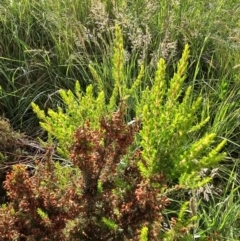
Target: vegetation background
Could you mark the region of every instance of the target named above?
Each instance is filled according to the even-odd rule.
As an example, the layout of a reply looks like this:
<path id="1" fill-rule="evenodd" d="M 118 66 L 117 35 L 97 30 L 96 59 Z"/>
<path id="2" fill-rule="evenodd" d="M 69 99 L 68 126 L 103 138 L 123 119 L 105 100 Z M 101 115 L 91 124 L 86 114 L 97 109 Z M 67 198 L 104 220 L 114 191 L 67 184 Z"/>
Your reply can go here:
<path id="1" fill-rule="evenodd" d="M 164 220 L 161 230 L 164 234 L 156 240 L 239 240 L 240 228 L 239 198 L 240 107 L 240 4 L 235 0 L 196 1 L 186 0 L 68 0 L 29 1 L 2 0 L 0 4 L 0 110 L 1 119 L 0 124 L 1 181 L 5 180 L 5 174 L 13 164 L 22 163 L 32 171 L 35 167 L 35 161 L 41 159 L 51 143 L 59 147 L 52 156 L 53 162 L 60 162 L 62 167 L 73 167 L 69 154 L 74 143 L 72 136 L 75 130 L 90 118 L 92 130 L 98 130 L 100 116 L 110 117 L 126 99 L 128 108 L 124 112 L 125 123 L 129 123 L 135 118 L 143 121 L 142 128 L 129 150 L 142 149 L 146 160 L 153 158 L 155 151 L 162 157 L 174 142 L 169 142 L 171 134 L 164 132 L 173 120 L 178 124 L 171 129 L 179 133 L 187 133 L 195 126 L 199 127 L 187 137 L 175 136 L 178 149 L 172 146 L 168 153 L 174 153 L 171 160 L 175 160 L 194 143 L 200 144 L 206 133 L 215 133 L 215 142 L 206 141 L 204 148 L 208 151 L 213 150 L 224 140 L 226 144 L 223 148 L 224 158 L 219 148 L 220 162 L 217 157 L 214 165 L 200 166 L 202 170 L 189 169 L 200 172 L 202 180 L 211 179 L 192 188 L 187 180 L 193 178 L 187 171 L 186 166 L 177 173 L 178 165 L 161 166 L 161 170 L 169 177 L 167 181 L 168 188 L 164 191 L 170 202 L 161 213 Z M 180 116 L 192 110 L 192 123 L 177 118 L 179 112 L 166 108 L 170 95 L 170 90 L 174 90 L 172 83 L 178 83 L 181 78 L 179 66 L 185 66 L 184 79 L 179 87 L 178 98 L 172 101 L 177 109 L 184 100 L 186 90 L 191 87 L 188 98 L 189 108 L 184 107 Z M 171 112 L 171 122 L 164 121 L 152 110 L 155 97 L 163 100 L 163 113 Z M 160 142 L 154 140 L 148 153 L 144 130 L 144 126 L 154 126 L 151 133 L 157 133 L 155 138 L 164 137 Z M 150 227 L 142 223 L 135 240 L 155 240 L 150 234 Z M 154 91 L 157 75 L 165 81 L 165 87 Z M 195 220 L 181 214 L 188 214 L 194 212 L 190 204 L 197 206 Z M 202 100 L 195 112 L 191 109 L 199 96 Z M 144 177 L 151 175 L 139 164 L 139 168 Z M 155 115 L 155 125 L 146 121 Z M 186 45 L 190 46 L 190 54 L 186 54 Z M 165 67 L 158 61 L 162 58 L 165 62 Z M 105 219 L 104 224 L 115 227 Z M 0 215 L 7 215 L 3 207 Z M 178 225 L 173 225 L 175 218 L 178 218 Z M 162 89 L 166 92 L 156 97 Z M 180 74 L 173 82 L 175 74 Z M 63 122 L 62 127 L 56 120 Z M 0 191 L 4 197 L 4 189 Z M 45 213 L 38 210 L 39 215 Z M 105 96 L 103 101 L 100 93 Z M 122 240 L 132 240 L 126 237 Z M 39 118 L 43 124 L 39 125 Z M 176 185 L 182 187 L 177 190 Z M 187 56 L 184 61 L 184 52 Z M 197 149 L 192 149 L 195 154 Z"/>

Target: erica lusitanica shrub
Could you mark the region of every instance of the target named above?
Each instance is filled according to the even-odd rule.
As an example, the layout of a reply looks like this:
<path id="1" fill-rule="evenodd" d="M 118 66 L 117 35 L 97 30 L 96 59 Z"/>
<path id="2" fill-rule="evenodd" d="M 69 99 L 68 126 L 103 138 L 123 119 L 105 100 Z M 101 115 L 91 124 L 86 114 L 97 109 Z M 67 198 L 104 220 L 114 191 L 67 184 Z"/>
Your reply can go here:
<path id="1" fill-rule="evenodd" d="M 226 141 L 217 142 L 215 133 L 205 133 L 202 127 L 208 122 L 209 118 L 201 120 L 198 114 L 201 109 L 202 97 L 194 95 L 191 86 L 185 88 L 183 84 L 185 79 L 188 65 L 189 49 L 187 44 L 178 65 L 176 72 L 171 80 L 166 80 L 166 66 L 164 60 L 160 58 L 152 86 L 141 90 L 141 80 L 144 73 L 144 66 L 140 69 L 138 77 L 131 84 L 127 82 L 128 77 L 125 69 L 123 53 L 124 49 L 120 27 L 116 26 L 115 38 L 113 44 L 112 68 L 110 70 L 115 81 L 110 98 L 100 85 L 96 94 L 92 85 L 88 86 L 85 94 L 77 81 L 75 91 L 59 90 L 65 108 L 60 107 L 56 110 L 49 109 L 47 113 L 41 110 L 36 104 L 32 104 L 33 109 L 39 118 L 42 128 L 48 132 L 49 138 L 46 144 L 46 155 L 35 162 L 33 170 L 29 171 L 25 165 L 15 165 L 7 177 L 4 185 L 8 193 L 8 202 L 0 208 L 0 235 L 3 240 L 105 240 L 138 240 L 142 241 L 153 240 L 179 240 L 192 238 L 191 232 L 198 214 L 192 209 L 192 215 L 186 215 L 188 200 L 184 203 L 177 217 L 171 220 L 171 225 L 167 228 L 164 219 L 164 211 L 169 202 L 168 196 L 172 190 L 176 191 L 180 189 L 193 190 L 203 186 L 210 178 L 202 178 L 199 172 L 203 167 L 213 166 L 225 157 L 221 150 Z M 89 66 L 94 78 L 100 83 L 104 82 L 93 66 Z M 136 114 L 134 121 L 127 122 L 129 109 Z M 63 160 L 59 161 L 53 160 L 54 150 L 61 154 Z M 58 146 L 53 148 L 55 141 Z"/>

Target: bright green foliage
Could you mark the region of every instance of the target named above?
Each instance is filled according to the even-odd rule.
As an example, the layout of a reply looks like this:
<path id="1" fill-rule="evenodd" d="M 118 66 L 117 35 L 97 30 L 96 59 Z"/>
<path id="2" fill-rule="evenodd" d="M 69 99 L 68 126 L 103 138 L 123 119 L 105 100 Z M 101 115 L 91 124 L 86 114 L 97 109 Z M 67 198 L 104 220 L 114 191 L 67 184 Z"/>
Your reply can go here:
<path id="1" fill-rule="evenodd" d="M 144 68 L 142 65 L 138 76 L 131 86 L 128 86 L 129 83 L 128 78 L 129 80 L 129 76 L 126 75 L 126 72 L 124 66 L 124 55 L 123 38 L 122 33 L 120 27 L 116 24 L 115 31 L 115 37 L 113 45 L 113 54 L 114 52 L 112 59 L 112 75 L 115 82 L 114 81 L 114 86 L 111 98 L 110 99 L 109 110 L 113 110 L 117 102 L 118 97 L 121 101 L 126 101 L 130 96 L 132 97 L 136 97 L 137 90 L 139 86 L 144 75 Z"/>
<path id="2" fill-rule="evenodd" d="M 124 84 L 124 61 L 123 50 L 124 52 L 123 45 L 123 39 L 120 28 L 117 24 L 116 26 L 115 37 L 114 45 L 114 49 L 113 60 L 112 74 L 115 81 L 115 85 L 114 87 L 112 96 L 110 100 L 110 108 L 116 104 L 116 98 L 118 94 L 121 100 L 123 98 Z"/>
<path id="3" fill-rule="evenodd" d="M 211 177 L 203 178 L 201 177 L 199 173 L 194 172 L 190 173 L 191 174 L 184 172 L 186 173 L 182 173 L 179 179 L 179 183 L 182 188 L 184 188 L 194 190 L 204 186 L 209 182 L 211 181 Z"/>
<path id="4" fill-rule="evenodd" d="M 110 230 L 116 230 L 118 226 L 117 224 L 116 224 L 111 220 L 104 217 L 103 216 L 102 221 Z"/>
<path id="5" fill-rule="evenodd" d="M 47 115 L 34 103 L 32 103 L 33 110 L 41 121 L 40 124 L 42 128 L 48 132 L 50 136 L 56 138 L 59 144 L 58 151 L 64 156 L 68 156 L 68 150 L 73 143 L 72 135 L 78 126 L 82 126 L 86 121 L 91 120 L 91 128 L 97 128 L 99 123 L 99 117 L 103 115 L 106 111 L 105 106 L 104 92 L 100 92 L 97 97 L 94 97 L 92 84 L 88 86 L 86 92 L 84 95 L 80 87 L 79 82 L 76 82 L 75 91 L 75 96 L 72 91 L 68 90 L 68 91 L 61 89 L 59 92 L 65 105 L 65 108 L 59 107 L 57 111 L 50 109 L 48 110 Z"/>
<path id="6" fill-rule="evenodd" d="M 148 241 L 148 228 L 147 227 L 143 227 L 141 230 L 140 237 L 140 241 Z"/>
<path id="7" fill-rule="evenodd" d="M 217 163 L 224 158 L 225 154 L 218 154 L 226 142 L 224 140 L 213 149 L 212 146 L 216 139 L 214 133 L 207 133 L 201 138 L 193 140 L 192 135 L 201 129 L 208 121 L 209 117 L 198 123 L 198 115 L 202 100 L 201 96 L 192 101 L 192 89 L 190 85 L 183 94 L 184 87 L 183 85 L 186 78 L 186 73 L 188 65 L 189 49 L 188 45 L 186 45 L 181 59 L 178 64 L 177 70 L 170 82 L 168 87 L 165 78 L 165 71 L 166 67 L 164 59 L 160 59 L 152 88 L 144 90 L 141 100 L 137 107 L 137 115 L 142 117 L 142 129 L 140 133 L 141 141 L 141 145 L 143 149 L 143 153 L 144 161 L 139 162 L 139 168 L 143 176 L 149 177 L 153 174 L 161 172 L 171 178 L 178 178 L 186 172 L 190 174 L 193 171 L 197 171 L 204 167 L 208 167 Z"/>
<path id="8" fill-rule="evenodd" d="M 38 208 L 37 207 L 37 212 L 40 217 L 44 220 L 47 220 L 48 218 L 47 212 L 46 214 L 42 209 Z"/>
<path id="9" fill-rule="evenodd" d="M 108 104 L 106 104 L 107 100 L 107 93 L 104 92 L 103 82 L 91 64 L 89 68 L 95 80 L 97 80 L 99 84 L 98 89 L 98 93 L 95 97 L 94 93 L 93 86 L 89 85 L 84 94 L 81 88 L 78 80 L 75 85 L 75 90 L 74 94 L 71 90 L 66 90 L 60 89 L 59 93 L 62 99 L 65 108 L 59 106 L 57 110 L 48 109 L 47 116 L 43 110 L 40 110 L 39 106 L 32 102 L 32 108 L 37 115 L 41 122 L 40 123 L 41 127 L 48 132 L 50 141 L 53 138 L 57 139 L 58 143 L 58 152 L 65 157 L 68 157 L 69 153 L 69 149 L 73 143 L 73 139 L 72 136 L 77 127 L 81 126 L 87 121 L 91 120 L 91 127 L 94 129 L 98 128 L 100 119 L 109 112 L 115 111 L 119 101 L 128 100 L 126 99 L 130 96 L 137 99 L 137 91 L 144 73 L 144 69 L 142 66 L 137 78 L 129 88 L 125 81 L 126 77 L 123 70 L 123 42 L 121 30 L 117 24 L 114 42 L 114 48 L 112 64 L 112 71 L 114 79 L 114 87 Z"/>
<path id="10" fill-rule="evenodd" d="M 139 73 L 136 79 L 130 84 L 129 77 L 127 74 L 124 57 L 124 46 L 122 32 L 118 25 L 115 26 L 115 37 L 113 43 L 112 42 L 113 47 L 111 59 L 111 66 L 109 70 L 113 79 L 113 85 L 109 99 L 108 96 L 106 85 L 109 85 L 109 80 L 103 80 L 99 75 L 92 65 L 89 65 L 89 69 L 91 72 L 93 77 L 97 84 L 98 91 L 104 91 L 106 97 L 106 101 L 109 102 L 108 107 L 108 111 L 115 111 L 119 101 L 126 101 L 129 108 L 134 108 L 134 107 L 131 101 L 134 99 L 138 98 L 138 91 L 141 81 L 144 76 L 144 68 L 145 67 L 141 66 Z"/>
<path id="11" fill-rule="evenodd" d="M 85 122 L 91 120 L 91 127 L 94 129 L 98 128 L 98 124 L 100 119 L 109 112 L 115 111 L 118 103 L 124 100 L 128 103 L 131 98 L 138 99 L 136 107 L 137 115 L 142 121 L 142 129 L 140 133 L 144 162 L 139 162 L 139 167 L 143 176 L 150 177 L 152 174 L 162 172 L 170 178 L 178 178 L 185 173 L 191 173 L 215 164 L 222 160 L 225 154 L 219 154 L 226 141 L 223 141 L 214 148 L 210 148 L 215 142 L 215 133 L 210 133 L 194 141 L 192 137 L 209 121 L 209 116 L 202 121 L 198 121 L 198 115 L 202 101 L 201 96 L 192 101 L 192 88 L 190 85 L 183 93 L 184 87 L 183 85 L 186 78 L 186 73 L 188 66 L 189 48 L 187 44 L 186 46 L 176 72 L 169 83 L 165 80 L 166 66 L 164 59 L 159 60 L 154 82 L 152 88 L 147 88 L 139 95 L 137 91 L 144 73 L 144 69 L 142 66 L 138 76 L 131 86 L 127 86 L 124 69 L 123 48 L 123 41 L 120 27 L 116 24 L 115 37 L 113 44 L 112 74 L 114 78 L 114 86 L 108 105 L 106 94 L 100 84 L 98 94 L 94 96 L 93 86 L 89 84 L 84 95 L 78 82 L 76 82 L 75 93 L 61 89 L 59 92 L 66 108 L 58 107 L 57 111 L 49 109 L 47 115 L 34 103 L 32 105 L 34 111 L 40 119 L 42 128 L 48 132 L 51 138 L 53 137 L 57 139 L 59 145 L 58 150 L 63 156 L 67 157 L 69 148 L 73 143 L 72 135 L 78 126 L 82 126 Z M 89 66 L 94 77 L 99 83 L 103 82 L 93 67 Z"/>

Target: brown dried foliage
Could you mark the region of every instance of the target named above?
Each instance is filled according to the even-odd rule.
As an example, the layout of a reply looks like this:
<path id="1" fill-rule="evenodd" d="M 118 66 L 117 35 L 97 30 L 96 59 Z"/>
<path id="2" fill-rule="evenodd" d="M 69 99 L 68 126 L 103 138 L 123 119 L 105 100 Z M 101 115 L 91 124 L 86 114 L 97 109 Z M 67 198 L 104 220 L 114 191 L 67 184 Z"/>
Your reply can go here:
<path id="1" fill-rule="evenodd" d="M 71 202 L 75 197 L 74 189 L 71 186 L 63 192 L 57 188 L 57 177 L 54 173 L 54 165 L 50 157 L 48 151 L 45 158 L 46 162 L 37 164 L 37 169 L 34 175 L 30 175 L 25 166 L 21 164 L 13 166 L 13 172 L 7 174 L 5 185 L 10 201 L 5 207 L 0 209 L 0 232 L 1 240 L 64 240 L 63 230 L 67 221 L 73 217 L 79 212 L 78 207 L 75 203 Z M 38 212 L 39 209 L 46 213 L 46 217 L 41 217 Z"/>
<path id="2" fill-rule="evenodd" d="M 39 154 L 42 155 L 44 150 L 36 141 L 30 140 L 27 136 L 12 129 L 8 120 L 4 118 L 0 117 L 0 204 L 3 203 L 6 197 L 6 192 L 4 189 L 2 184 L 6 177 L 6 174 L 11 168 L 14 164 L 22 163 L 27 164 L 32 164 L 33 162 L 32 156 L 35 156 Z"/>
<path id="3" fill-rule="evenodd" d="M 82 175 L 73 181 L 69 180 L 66 190 L 60 190 L 57 185 L 59 176 L 54 175 L 54 164 L 51 158 L 51 149 L 46 153 L 45 162 L 37 164 L 37 171 L 31 176 L 23 165 L 18 165 L 14 167 L 12 172 L 8 174 L 5 184 L 10 201 L 5 208 L 0 208 L 0 235 L 3 240 L 139 240 L 140 229 L 146 225 L 149 229 L 149 240 L 158 240 L 157 236 L 161 229 L 162 211 L 168 203 L 168 199 L 159 192 L 160 188 L 164 183 L 165 179 L 163 175 L 157 175 L 147 180 L 141 176 L 137 166 L 137 161 L 141 159 L 141 150 L 128 152 L 128 148 L 133 144 L 135 134 L 139 131 L 140 123 L 136 121 L 133 125 L 125 125 L 123 110 L 118 110 L 111 119 L 101 119 L 100 130 L 92 130 L 89 122 L 75 131 L 76 142 L 73 148 L 71 156 L 72 163 L 81 170 Z M 117 225 L 112 229 L 103 223 L 103 217 Z M 128 154 L 128 163 L 125 167 L 119 168 L 122 160 Z M 39 208 L 46 214 L 46 218 L 40 217 L 38 212 Z M 72 220 L 69 226 L 68 220 Z M 81 190 L 80 194 L 77 189 Z"/>

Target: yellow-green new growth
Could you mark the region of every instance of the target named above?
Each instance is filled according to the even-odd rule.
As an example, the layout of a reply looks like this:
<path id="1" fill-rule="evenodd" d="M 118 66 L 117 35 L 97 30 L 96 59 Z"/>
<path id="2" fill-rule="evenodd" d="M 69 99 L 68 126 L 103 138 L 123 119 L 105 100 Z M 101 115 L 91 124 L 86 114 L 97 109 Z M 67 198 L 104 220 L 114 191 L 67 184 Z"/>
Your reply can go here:
<path id="1" fill-rule="evenodd" d="M 164 173 L 169 179 L 180 178 L 184 172 L 189 174 L 202 168 L 212 166 L 224 158 L 225 154 L 220 152 L 226 142 L 222 142 L 215 147 L 216 137 L 215 133 L 206 133 L 198 139 L 192 137 L 197 132 L 209 121 L 209 117 L 201 121 L 198 118 L 198 114 L 201 110 L 202 96 L 197 96 L 192 99 L 192 86 L 186 87 L 185 95 L 183 89 L 183 85 L 186 75 L 188 64 L 189 50 L 189 46 L 186 44 L 182 57 L 179 61 L 177 71 L 169 82 L 169 88 L 167 87 L 165 77 L 166 69 L 166 65 L 163 59 L 159 61 L 153 85 L 151 89 L 148 88 L 143 91 L 141 99 L 137 106 L 137 116 L 141 117 L 142 123 L 142 128 L 140 132 L 140 142 L 143 149 L 142 153 L 144 160 L 138 163 L 139 168 L 142 175 L 147 178 L 156 173 Z"/>
<path id="2" fill-rule="evenodd" d="M 118 227 L 118 225 L 113 222 L 115 221 L 106 218 L 104 217 L 103 216 L 102 221 L 110 230 L 116 230 Z"/>
<path id="3" fill-rule="evenodd" d="M 143 227 L 141 230 L 140 237 L 140 241 L 148 241 L 148 227 Z"/>
<path id="4" fill-rule="evenodd" d="M 96 98 L 93 93 L 93 89 L 92 84 L 88 86 L 84 95 L 82 91 L 78 81 L 77 80 L 75 87 L 75 92 L 68 90 L 68 91 L 61 89 L 59 93 L 65 106 L 63 107 L 58 107 L 56 111 L 52 109 L 48 110 L 46 115 L 43 110 L 40 110 L 39 106 L 34 103 L 32 105 L 33 110 L 37 115 L 40 120 L 40 124 L 42 128 L 48 132 L 50 140 L 53 137 L 57 139 L 58 143 L 58 149 L 59 153 L 65 157 L 69 157 L 69 149 L 73 143 L 73 133 L 78 127 L 83 125 L 86 121 L 91 120 L 91 126 L 93 129 L 98 128 L 100 119 L 106 112 L 105 97 L 103 92 L 98 93 Z"/>
<path id="5" fill-rule="evenodd" d="M 37 212 L 38 214 L 47 226 L 51 224 L 48 216 L 47 213 L 45 213 L 42 209 L 38 208 L 37 207 Z"/>
<path id="6" fill-rule="evenodd" d="M 111 98 L 110 99 L 109 110 L 113 110 L 115 108 L 118 96 L 120 99 L 120 101 L 123 97 L 124 79 L 124 65 L 123 67 L 124 61 L 124 56 L 123 39 L 120 27 L 117 24 L 115 27 L 115 37 L 113 45 L 113 49 L 112 68 L 112 74 L 114 81 L 114 85 Z"/>
<path id="7" fill-rule="evenodd" d="M 181 59 L 180 60 L 178 64 L 177 71 L 174 75 L 170 82 L 170 88 L 168 89 L 167 98 L 166 108 L 169 109 L 171 109 L 174 104 L 175 104 L 179 97 L 182 93 L 182 86 L 186 78 L 186 73 L 188 65 L 189 50 L 189 46 L 187 45 L 186 45 Z"/>
<path id="8" fill-rule="evenodd" d="M 124 66 L 124 48 L 122 32 L 119 26 L 117 24 L 115 27 L 115 37 L 113 43 L 112 69 L 111 69 L 114 82 L 114 84 L 111 96 L 109 101 L 108 108 L 109 111 L 114 111 L 119 102 L 124 101 L 128 102 L 126 101 L 130 97 L 134 99 L 134 98 L 138 98 L 138 87 L 140 86 L 142 79 L 144 75 L 144 68 L 145 67 L 141 66 L 140 71 L 136 79 L 131 85 L 132 86 L 128 86 L 128 81 L 129 76 L 126 75 L 126 72 Z M 93 75 L 96 80 L 100 81 L 100 78 L 94 70 L 90 67 L 91 71 Z"/>

